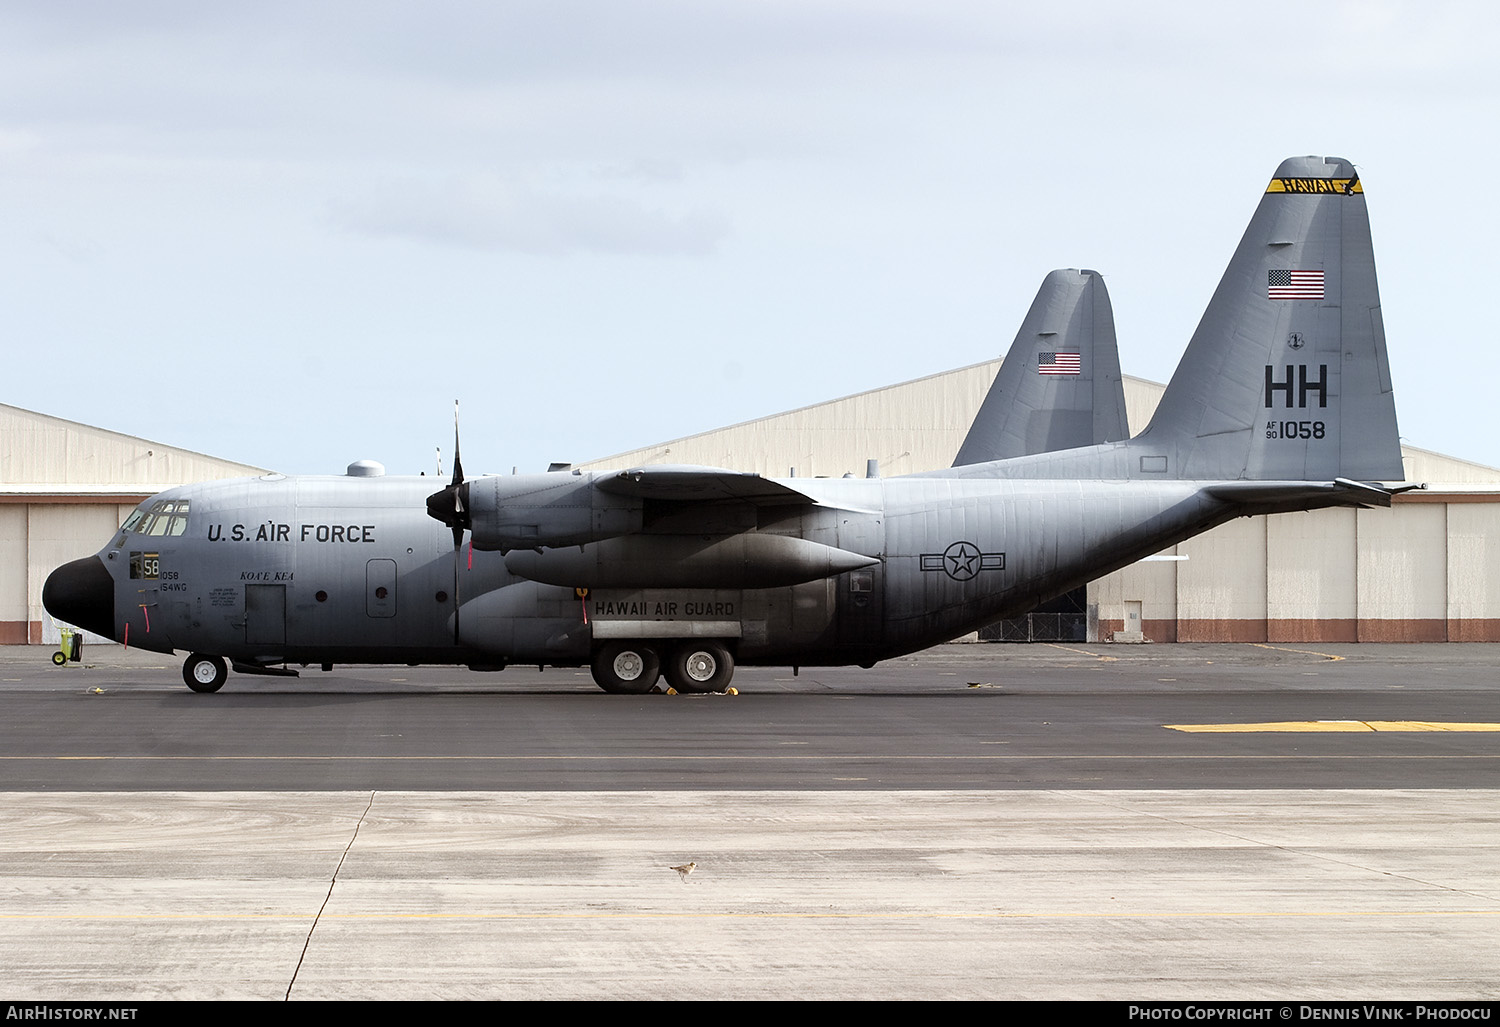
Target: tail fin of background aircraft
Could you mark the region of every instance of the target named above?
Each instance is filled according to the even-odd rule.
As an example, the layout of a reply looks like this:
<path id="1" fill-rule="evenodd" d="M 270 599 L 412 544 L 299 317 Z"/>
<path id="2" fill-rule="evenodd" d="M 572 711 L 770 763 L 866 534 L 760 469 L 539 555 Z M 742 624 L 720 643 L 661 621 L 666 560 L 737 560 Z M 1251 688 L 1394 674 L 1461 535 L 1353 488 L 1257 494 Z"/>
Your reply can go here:
<path id="1" fill-rule="evenodd" d="M 1129 468 L 1130 477 L 1281 480 L 1401 480 L 1403 472 L 1365 197 L 1355 167 L 1345 159 L 1311 156 L 1286 159 L 1277 170 L 1176 371 L 1148 428 L 1128 444 L 1140 466 Z"/>
<path id="2" fill-rule="evenodd" d="M 1122 440 L 1129 436 L 1111 303 L 1102 277 L 1092 270 L 1055 270 L 1046 276 L 954 462 L 954 467 Z"/>

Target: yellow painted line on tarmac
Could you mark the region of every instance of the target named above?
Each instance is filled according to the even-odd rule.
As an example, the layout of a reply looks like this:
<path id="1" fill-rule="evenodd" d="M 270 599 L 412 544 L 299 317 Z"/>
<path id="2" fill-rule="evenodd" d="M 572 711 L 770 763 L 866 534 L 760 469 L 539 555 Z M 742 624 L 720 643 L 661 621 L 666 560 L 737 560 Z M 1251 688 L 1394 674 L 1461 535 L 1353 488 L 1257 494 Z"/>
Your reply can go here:
<path id="1" fill-rule="evenodd" d="M 1090 657 L 1101 662 L 1117 662 L 1119 657 L 1104 655 L 1062 645 L 1054 643 L 1043 643 L 1049 647 Z"/>
<path id="2" fill-rule="evenodd" d="M 1469 722 L 1373 721 L 1299 721 L 1229 724 L 1162 725 L 1168 729 L 1194 733 L 1364 733 L 1385 732 L 1500 732 L 1500 723 Z"/>
<path id="3" fill-rule="evenodd" d="M 1305 654 L 1315 655 L 1331 661 L 1342 661 L 1346 657 L 1317 651 L 1298 649 L 1259 643 L 1249 643 L 1252 645 L 1263 648 Z"/>

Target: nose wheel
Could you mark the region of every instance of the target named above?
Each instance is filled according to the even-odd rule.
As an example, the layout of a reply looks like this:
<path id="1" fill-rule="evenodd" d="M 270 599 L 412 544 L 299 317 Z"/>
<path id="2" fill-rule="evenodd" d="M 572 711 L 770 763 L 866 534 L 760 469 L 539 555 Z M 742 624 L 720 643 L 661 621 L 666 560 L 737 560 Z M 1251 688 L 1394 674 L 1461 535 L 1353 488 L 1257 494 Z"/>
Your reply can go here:
<path id="1" fill-rule="evenodd" d="M 185 683 L 195 692 L 206 693 L 215 692 L 221 688 L 227 678 L 227 666 L 225 660 L 220 657 L 194 653 L 189 656 L 183 665 L 183 675 Z"/>

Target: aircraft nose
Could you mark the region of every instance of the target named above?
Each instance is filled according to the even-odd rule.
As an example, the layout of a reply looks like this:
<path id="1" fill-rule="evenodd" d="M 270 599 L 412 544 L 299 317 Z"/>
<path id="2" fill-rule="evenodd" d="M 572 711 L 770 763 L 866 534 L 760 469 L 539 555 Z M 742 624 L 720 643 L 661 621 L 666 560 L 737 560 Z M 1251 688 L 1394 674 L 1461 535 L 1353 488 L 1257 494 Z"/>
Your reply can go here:
<path id="1" fill-rule="evenodd" d="M 115 631 L 115 588 L 113 579 L 102 561 L 96 555 L 68 562 L 54 570 L 45 581 L 42 594 L 43 605 L 54 617 L 103 636 L 113 638 Z"/>

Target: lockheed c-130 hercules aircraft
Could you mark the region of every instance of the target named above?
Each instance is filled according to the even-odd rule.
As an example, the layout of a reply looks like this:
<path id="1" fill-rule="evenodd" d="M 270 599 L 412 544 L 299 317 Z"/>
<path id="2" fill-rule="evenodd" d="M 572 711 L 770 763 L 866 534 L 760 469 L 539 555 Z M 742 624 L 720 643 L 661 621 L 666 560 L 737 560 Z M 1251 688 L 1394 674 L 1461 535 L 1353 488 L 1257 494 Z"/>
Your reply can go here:
<path id="1" fill-rule="evenodd" d="M 195 691 L 215 692 L 227 678 L 226 658 L 240 671 L 288 674 L 287 663 L 443 663 L 491 669 L 509 664 L 588 666 L 606 692 L 648 692 L 663 674 L 678 691 L 723 691 L 736 665 L 865 665 L 931 646 L 1037 604 L 1236 517 L 1335 506 L 1388 506 L 1403 474 L 1364 192 L 1352 163 L 1340 158 L 1296 157 L 1279 165 L 1147 429 L 1129 439 L 994 460 L 973 432 L 955 468 L 892 478 L 774 479 L 716 468 L 671 466 L 465 479 L 456 455 L 452 484 L 434 494 L 429 478 L 376 476 L 300 477 L 274 475 L 173 488 L 143 503 L 101 553 L 59 567 L 46 581 L 43 603 L 54 616 L 121 642 L 159 652 L 189 651 L 183 677 Z M 1094 369 L 1066 339 L 1034 366 L 1037 374 L 1092 380 Z"/>

